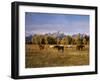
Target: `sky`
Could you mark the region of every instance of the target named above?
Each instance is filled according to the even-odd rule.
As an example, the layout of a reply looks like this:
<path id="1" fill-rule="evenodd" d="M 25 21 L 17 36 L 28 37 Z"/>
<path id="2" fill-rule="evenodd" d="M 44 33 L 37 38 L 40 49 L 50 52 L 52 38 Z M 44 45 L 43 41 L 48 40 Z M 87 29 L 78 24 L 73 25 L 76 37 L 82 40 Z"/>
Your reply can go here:
<path id="1" fill-rule="evenodd" d="M 39 13 L 29 12 L 25 12 L 25 35 L 27 36 L 35 34 L 43 34 L 50 33 L 54 33 L 60 31 L 58 32 L 62 32 L 67 35 L 71 35 L 79 33 L 86 34 L 90 35 L 89 34 L 89 15 L 82 15 L 66 14 L 62 14 L 46 13 Z"/>

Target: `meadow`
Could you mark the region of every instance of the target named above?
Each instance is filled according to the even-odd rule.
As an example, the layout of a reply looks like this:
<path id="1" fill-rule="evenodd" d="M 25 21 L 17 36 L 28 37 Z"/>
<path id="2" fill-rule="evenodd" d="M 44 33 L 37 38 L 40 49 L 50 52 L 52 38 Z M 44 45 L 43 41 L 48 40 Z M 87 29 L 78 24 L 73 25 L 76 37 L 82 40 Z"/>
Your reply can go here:
<path id="1" fill-rule="evenodd" d="M 38 45 L 30 44 L 26 44 L 25 49 L 26 49 L 25 60 L 25 68 L 32 68 L 47 67 L 52 67 L 67 66 L 78 66 L 89 65 L 89 46 L 87 45 L 84 46 L 86 47 L 81 50 L 76 50 L 76 46 L 75 48 L 74 44 L 72 48 L 66 48 L 68 47 L 64 46 L 64 52 L 58 51 L 57 49 L 51 48 L 50 49 L 50 45 L 46 46 L 45 49 L 41 50 L 40 50 Z"/>

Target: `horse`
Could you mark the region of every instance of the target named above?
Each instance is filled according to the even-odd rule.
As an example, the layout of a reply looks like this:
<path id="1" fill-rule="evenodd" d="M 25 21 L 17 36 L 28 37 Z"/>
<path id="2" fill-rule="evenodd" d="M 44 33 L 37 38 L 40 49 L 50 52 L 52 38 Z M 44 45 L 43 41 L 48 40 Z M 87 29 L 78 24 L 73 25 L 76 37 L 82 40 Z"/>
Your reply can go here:
<path id="1" fill-rule="evenodd" d="M 56 45 L 52 48 L 57 49 L 58 49 L 59 52 L 61 50 L 63 53 L 64 51 L 64 46 L 60 45 Z"/>
<path id="2" fill-rule="evenodd" d="M 44 49 L 44 45 L 40 44 L 39 47 L 40 50 L 43 50 Z"/>
<path id="3" fill-rule="evenodd" d="M 86 46 L 82 45 L 77 45 L 76 48 L 77 50 L 81 50 Z"/>
<path id="4" fill-rule="evenodd" d="M 50 45 L 49 48 L 54 48 L 54 45 Z"/>
<path id="5" fill-rule="evenodd" d="M 72 45 L 67 45 L 67 48 L 72 48 Z"/>

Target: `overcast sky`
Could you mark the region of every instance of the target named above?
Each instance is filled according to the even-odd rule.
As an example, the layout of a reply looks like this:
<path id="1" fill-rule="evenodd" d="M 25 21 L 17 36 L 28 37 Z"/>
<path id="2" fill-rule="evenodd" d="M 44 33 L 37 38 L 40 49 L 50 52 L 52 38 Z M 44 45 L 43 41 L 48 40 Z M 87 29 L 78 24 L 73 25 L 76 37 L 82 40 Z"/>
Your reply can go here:
<path id="1" fill-rule="evenodd" d="M 44 13 L 40 13 L 26 12 L 25 15 L 25 32 L 26 36 L 34 34 L 41 34 L 50 33 L 59 32 L 57 31 L 64 32 L 62 33 L 73 35 L 71 34 L 82 33 L 89 34 L 89 16 L 87 15 L 80 15 L 64 14 L 58 14 Z"/>

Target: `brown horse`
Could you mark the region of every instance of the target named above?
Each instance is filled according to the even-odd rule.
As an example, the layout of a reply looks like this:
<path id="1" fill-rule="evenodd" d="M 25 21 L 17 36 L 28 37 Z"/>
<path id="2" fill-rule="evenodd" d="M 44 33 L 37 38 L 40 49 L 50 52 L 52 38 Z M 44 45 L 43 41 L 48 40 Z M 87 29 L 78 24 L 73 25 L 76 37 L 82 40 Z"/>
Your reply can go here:
<path id="1" fill-rule="evenodd" d="M 76 48 L 77 50 L 81 50 L 86 47 L 83 45 L 77 45 Z"/>
<path id="2" fill-rule="evenodd" d="M 39 46 L 40 51 L 41 50 L 43 50 L 45 46 L 41 44 Z"/>
<path id="3" fill-rule="evenodd" d="M 58 49 L 59 52 L 61 50 L 63 53 L 64 51 L 64 46 L 56 45 L 55 44 L 54 49 Z"/>

